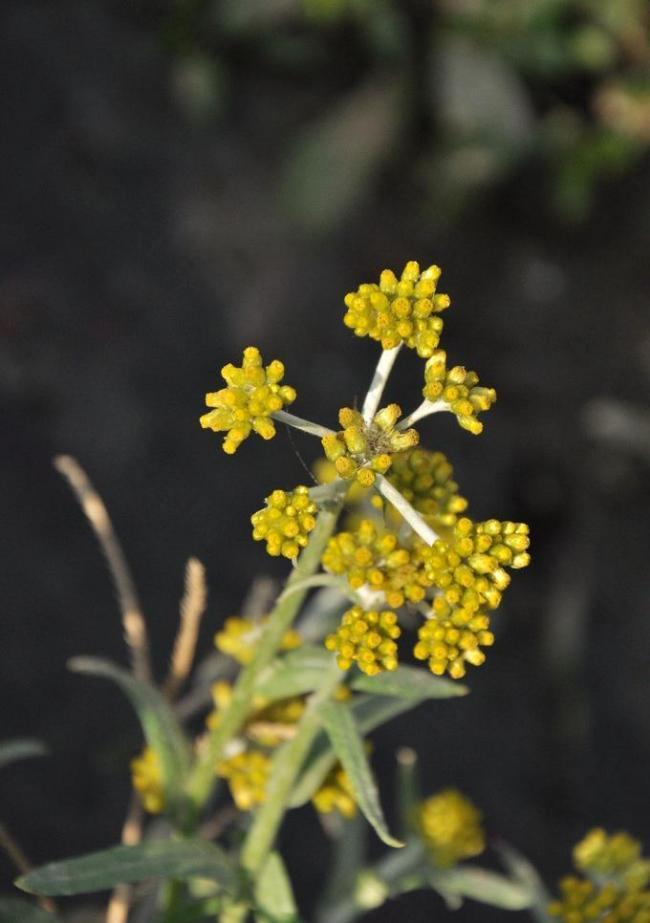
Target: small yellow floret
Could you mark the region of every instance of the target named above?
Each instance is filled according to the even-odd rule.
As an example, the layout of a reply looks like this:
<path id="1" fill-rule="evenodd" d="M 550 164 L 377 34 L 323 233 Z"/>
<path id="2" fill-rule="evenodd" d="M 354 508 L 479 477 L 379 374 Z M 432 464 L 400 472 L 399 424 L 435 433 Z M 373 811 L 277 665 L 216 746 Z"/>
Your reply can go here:
<path id="1" fill-rule="evenodd" d="M 132 786 L 138 793 L 144 809 L 150 813 L 155 814 L 161 813 L 164 809 L 165 801 L 162 772 L 158 755 L 151 747 L 145 747 L 141 754 L 131 761 Z"/>
<path id="2" fill-rule="evenodd" d="M 491 646 L 494 642 L 494 636 L 490 630 L 490 621 L 488 616 L 482 612 L 470 613 L 461 608 L 454 609 L 439 597 L 434 600 L 431 618 L 427 619 L 418 631 L 418 641 L 414 648 L 414 655 L 418 660 L 427 661 L 429 668 L 434 675 L 443 676 L 446 672 L 454 679 L 460 679 L 465 676 L 467 663 L 479 667 L 485 660 L 485 655 L 480 648 Z"/>
<path id="3" fill-rule="evenodd" d="M 259 750 L 242 751 L 231 758 L 220 762 L 216 771 L 218 776 L 227 780 L 233 800 L 239 809 L 243 811 L 248 811 L 264 801 L 266 796 L 266 788 L 270 767 L 270 758 Z"/>
<path id="4" fill-rule="evenodd" d="M 227 619 L 221 631 L 215 635 L 214 642 L 218 650 L 230 656 L 241 664 L 247 664 L 251 660 L 260 637 L 268 620 L 268 616 L 257 620 L 234 616 Z M 281 647 L 285 650 L 293 649 L 301 645 L 302 640 L 299 634 L 291 628 L 284 635 Z"/>
<path id="5" fill-rule="evenodd" d="M 284 365 L 276 359 L 264 368 L 261 354 L 256 347 L 248 347 L 244 352 L 241 368 L 228 363 L 220 372 L 228 387 L 206 394 L 206 405 L 212 409 L 200 418 L 201 427 L 218 431 L 227 431 L 222 447 L 227 454 L 234 454 L 239 446 L 253 431 L 266 440 L 272 438 L 276 431 L 271 415 L 294 401 L 297 394 L 292 387 L 280 384 L 284 375 Z"/>
<path id="6" fill-rule="evenodd" d="M 316 524 L 317 504 L 309 498 L 309 489 L 305 486 L 298 486 L 292 491 L 275 490 L 266 499 L 266 507 L 251 515 L 251 522 L 253 526 L 253 538 L 258 541 L 265 540 L 267 552 L 272 556 L 283 556 L 290 559 L 296 558 L 300 551 L 307 543 L 309 533 L 313 530 Z"/>
<path id="7" fill-rule="evenodd" d="M 396 404 L 391 404 L 377 412 L 370 423 L 366 424 L 361 413 L 346 406 L 339 411 L 339 420 L 342 430 L 323 437 L 322 442 L 326 457 L 333 465 L 338 476 L 348 480 L 354 479 L 363 488 L 371 487 L 375 483 L 376 473 L 386 474 L 393 461 L 399 454 L 417 445 L 419 438 L 417 431 L 412 429 L 403 431 L 396 428 L 402 409 Z"/>
<path id="8" fill-rule="evenodd" d="M 485 849 L 485 838 L 481 823 L 481 814 L 471 801 L 456 790 L 450 788 L 442 791 L 424 801 L 419 807 L 417 814 L 417 821 L 419 829 L 435 865 L 441 868 L 451 867 L 461 860 L 478 855 Z"/>
<path id="9" fill-rule="evenodd" d="M 369 676 L 373 676 L 385 670 L 395 670 L 398 664 L 396 640 L 401 634 L 396 614 L 389 610 L 380 612 L 363 610 L 360 606 L 355 606 L 345 612 L 337 631 L 325 639 L 326 649 L 336 652 L 338 666 L 345 671 L 356 662 L 360 670 Z"/>
<path id="10" fill-rule="evenodd" d="M 337 812 L 346 819 L 354 817 L 357 811 L 357 806 L 348 774 L 340 764 L 336 764 L 329 773 L 319 789 L 313 794 L 312 803 L 318 812 L 325 814 Z"/>
<path id="11" fill-rule="evenodd" d="M 418 262 L 408 262 L 399 280 L 391 270 L 383 270 L 378 284 L 363 284 L 354 292 L 347 294 L 344 299 L 347 310 L 343 322 L 358 336 L 368 336 L 381 343 L 383 349 L 390 349 L 402 344 L 415 349 L 422 358 L 429 357 L 438 344 L 443 325 L 439 314 L 450 305 L 449 295 L 436 293 L 437 282 L 441 274 L 440 267 L 433 265 L 421 272 Z"/>
<path id="12" fill-rule="evenodd" d="M 388 477 L 390 481 L 421 515 L 436 528 L 454 527 L 460 513 L 464 512 L 467 507 L 467 500 L 458 494 L 458 485 L 453 479 L 453 467 L 441 452 L 433 452 L 419 447 L 395 457 Z"/>
<path id="13" fill-rule="evenodd" d="M 425 384 L 422 395 L 431 402 L 443 402 L 456 417 L 460 426 L 474 435 L 482 433 L 483 425 L 477 418 L 479 413 L 489 410 L 496 400 L 496 390 L 478 386 L 479 379 L 476 372 L 468 371 L 463 366 L 456 366 L 447 370 L 445 350 L 437 349 L 431 356 L 425 365 Z"/>

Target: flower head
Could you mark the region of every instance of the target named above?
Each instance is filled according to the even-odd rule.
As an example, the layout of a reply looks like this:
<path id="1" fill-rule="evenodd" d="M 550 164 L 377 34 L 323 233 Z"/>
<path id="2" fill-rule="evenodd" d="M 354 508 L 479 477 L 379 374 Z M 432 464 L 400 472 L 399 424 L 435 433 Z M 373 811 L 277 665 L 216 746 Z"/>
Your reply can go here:
<path id="1" fill-rule="evenodd" d="M 430 402 L 442 402 L 455 415 L 460 426 L 473 434 L 481 434 L 484 425 L 477 419 L 478 413 L 489 410 L 496 399 L 496 390 L 478 386 L 479 379 L 477 373 L 458 366 L 448 369 L 446 363 L 446 354 L 444 350 L 439 349 L 434 351 L 425 366 L 425 383 L 422 395 Z"/>
<path id="2" fill-rule="evenodd" d="M 401 414 L 401 408 L 396 404 L 391 404 L 377 412 L 369 424 L 365 422 L 361 413 L 350 408 L 342 408 L 339 413 L 339 420 L 342 430 L 323 437 L 322 442 L 326 457 L 333 463 L 339 476 L 345 479 L 355 479 L 363 487 L 370 487 L 375 482 L 375 472 L 384 473 L 390 468 L 394 458 L 397 454 L 415 446 L 419 440 L 418 434 L 413 428 L 402 432 L 395 427 Z"/>
<path id="3" fill-rule="evenodd" d="M 214 642 L 218 650 L 230 656 L 241 664 L 248 664 L 253 656 L 255 649 L 268 618 L 254 619 L 234 616 L 227 619 L 222 629 L 215 635 Z M 291 628 L 284 635 L 281 647 L 285 650 L 293 649 L 301 645 L 302 640 L 299 634 Z"/>
<path id="4" fill-rule="evenodd" d="M 270 758 L 260 750 L 253 749 L 249 751 L 243 751 L 219 763 L 216 770 L 218 776 L 227 780 L 234 802 L 241 811 L 248 811 L 264 801 L 266 796 L 266 788 L 270 767 Z"/>
<path id="5" fill-rule="evenodd" d="M 340 668 L 347 671 L 355 661 L 363 672 L 370 676 L 375 675 L 383 670 L 395 670 L 398 665 L 396 640 L 401 634 L 394 611 L 365 611 L 359 606 L 355 606 L 345 612 L 341 622 L 335 633 L 328 636 L 325 641 L 326 649 L 337 652 L 337 661 Z"/>
<path id="6" fill-rule="evenodd" d="M 418 827 L 435 865 L 441 868 L 448 868 L 454 865 L 460 860 L 478 855 L 485 849 L 485 838 L 481 823 L 481 814 L 471 801 L 456 790 L 450 788 L 442 791 L 424 801 L 419 807 L 417 814 Z"/>
<path id="7" fill-rule="evenodd" d="M 146 811 L 153 814 L 161 813 L 164 809 L 165 801 L 162 773 L 159 758 L 155 750 L 149 747 L 145 747 L 141 754 L 130 762 L 133 788 L 138 792 L 142 804 Z"/>
<path id="8" fill-rule="evenodd" d="M 453 468 L 445 456 L 440 452 L 432 452 L 418 446 L 411 451 L 395 456 L 388 477 L 390 481 L 421 515 L 436 528 L 451 527 L 457 522 L 458 515 L 467 509 L 467 500 L 458 494 L 458 485 L 453 479 Z"/>
<path id="9" fill-rule="evenodd" d="M 381 273 L 379 283 L 362 284 L 357 290 L 345 296 L 346 313 L 343 322 L 358 336 L 368 336 L 381 343 L 383 349 L 390 349 L 402 344 L 415 349 L 422 358 L 429 357 L 438 344 L 443 325 L 442 319 L 437 315 L 451 305 L 449 295 L 436 293 L 437 282 L 441 274 L 440 267 L 433 265 L 421 273 L 418 262 L 407 262 L 399 280 L 391 270 L 385 270 Z"/>
<path id="10" fill-rule="evenodd" d="M 275 490 L 266 499 L 266 507 L 252 514 L 253 539 L 266 541 L 267 552 L 272 556 L 283 556 L 293 560 L 307 543 L 308 536 L 316 524 L 317 504 L 311 500 L 307 486 L 298 486 L 293 491 Z"/>
<path id="11" fill-rule="evenodd" d="M 270 415 L 295 401 L 296 393 L 292 387 L 280 384 L 284 375 L 284 365 L 276 359 L 264 368 L 261 354 L 255 346 L 244 349 L 242 367 L 227 364 L 220 372 L 228 386 L 218 391 L 206 394 L 206 405 L 212 409 L 200 418 L 201 427 L 218 431 L 227 431 L 222 447 L 227 454 L 234 454 L 241 443 L 254 431 L 264 439 L 271 439 L 276 431 Z"/>
<path id="12" fill-rule="evenodd" d="M 372 521 L 363 519 L 354 532 L 340 532 L 330 539 L 322 558 L 323 567 L 333 574 L 345 576 L 351 588 L 357 590 L 365 586 L 371 591 L 382 593 L 388 608 L 400 608 L 406 601 L 417 603 L 425 598 L 427 588 L 431 586 L 433 578 L 426 566 L 430 551 L 422 542 L 414 541 L 410 547 L 401 545 L 396 534 L 389 530 L 379 531 Z"/>
<path id="13" fill-rule="evenodd" d="M 642 850 L 641 843 L 625 832 L 609 835 L 601 828 L 594 828 L 574 847 L 573 852 L 574 863 L 578 869 L 601 875 L 607 875 L 618 874 L 625 871 L 635 862 L 639 859 Z"/>
<path id="14" fill-rule="evenodd" d="M 474 613 L 462 608 L 453 608 L 439 596 L 434 601 L 430 617 L 421 626 L 418 631 L 418 641 L 414 648 L 414 655 L 418 660 L 427 661 L 429 668 L 434 675 L 443 675 L 447 673 L 454 679 L 460 679 L 465 676 L 467 663 L 479 667 L 486 659 L 481 647 L 491 646 L 494 642 L 494 636 L 490 630 L 489 616 L 479 611 Z"/>

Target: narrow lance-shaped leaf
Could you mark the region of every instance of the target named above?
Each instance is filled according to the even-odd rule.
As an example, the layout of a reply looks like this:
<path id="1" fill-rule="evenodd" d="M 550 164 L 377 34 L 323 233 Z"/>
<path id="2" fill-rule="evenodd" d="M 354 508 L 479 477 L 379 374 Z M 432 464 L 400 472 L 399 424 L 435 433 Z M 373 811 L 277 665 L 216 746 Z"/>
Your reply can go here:
<path id="1" fill-rule="evenodd" d="M 400 666 L 394 671 L 386 671 L 374 676 L 359 674 L 352 679 L 351 686 L 354 690 L 361 691 L 377 695 L 409 699 L 419 702 L 429 699 L 439 699 L 452 698 L 466 695 L 470 691 L 467 687 L 453 680 L 435 676 L 425 670 L 414 667 Z"/>
<path id="2" fill-rule="evenodd" d="M 173 711 L 160 692 L 150 684 L 136 679 L 125 670 L 107 661 L 89 657 L 76 657 L 69 661 L 69 668 L 73 671 L 106 678 L 115 682 L 130 701 L 140 721 L 147 743 L 159 756 L 165 791 L 171 802 L 179 795 L 182 780 L 187 771 L 190 761 L 189 748 Z"/>
<path id="3" fill-rule="evenodd" d="M 425 699 L 419 698 L 394 698 L 378 695 L 357 696 L 350 707 L 356 724 L 362 737 L 394 718 L 414 708 Z M 336 761 L 330 742 L 326 734 L 320 734 L 316 741 L 305 768 L 301 774 L 295 787 L 290 802 L 290 807 L 298 807 L 306 803 L 321 784 Z"/>
<path id="4" fill-rule="evenodd" d="M 333 655 L 322 646 L 305 645 L 275 660 L 263 673 L 256 684 L 256 692 L 268 700 L 275 700 L 311 692 L 320 686 L 324 671 L 330 669 Z"/>
<path id="5" fill-rule="evenodd" d="M 272 852 L 265 863 L 256 882 L 255 887 L 256 919 L 265 923 L 290 923 L 298 920 L 297 910 L 289 877 L 281 856 L 276 852 Z"/>
<path id="6" fill-rule="evenodd" d="M 41 756 L 47 755 L 48 751 L 47 747 L 39 741 L 31 739 L 17 739 L 19 738 L 0 742 L 0 769 L 16 761 Z"/>
<path id="7" fill-rule="evenodd" d="M 196 877 L 207 878 L 217 882 L 226 890 L 233 890 L 235 879 L 233 868 L 226 854 L 216 845 L 201 840 L 163 840 L 144 842 L 134 846 L 119 846 L 62 861 L 53 862 L 36 869 L 18 879 L 15 885 L 27 892 L 51 896 L 66 896 L 108 890 L 119 884 L 136 882 L 151 878 L 165 878 L 186 879 Z"/>
<path id="8" fill-rule="evenodd" d="M 383 842 L 390 846 L 400 847 L 404 844 L 392 837 L 388 831 L 379 800 L 377 788 L 365 753 L 364 744 L 350 711 L 345 705 L 335 702 L 329 702 L 322 706 L 321 716 L 334 750 L 349 778 L 359 808 Z"/>
<path id="9" fill-rule="evenodd" d="M 529 889 L 520 883 L 493 872 L 471 865 L 462 865 L 452 869 L 433 873 L 431 877 L 431 885 L 445 896 L 450 894 L 468 898 L 506 910 L 524 910 L 531 906 L 532 898 Z"/>

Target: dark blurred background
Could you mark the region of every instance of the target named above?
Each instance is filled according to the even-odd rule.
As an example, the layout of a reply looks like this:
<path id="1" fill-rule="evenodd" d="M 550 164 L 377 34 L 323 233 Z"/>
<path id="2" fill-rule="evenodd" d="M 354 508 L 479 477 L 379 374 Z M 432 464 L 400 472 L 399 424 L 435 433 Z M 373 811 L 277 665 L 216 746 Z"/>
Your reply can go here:
<path id="1" fill-rule="evenodd" d="M 443 340 L 451 361 L 473 368 L 500 394 L 480 439 L 459 430 L 451 416 L 424 422 L 422 442 L 449 455 L 475 518 L 523 519 L 531 523 L 533 564 L 516 576 L 497 617 L 498 640 L 484 667 L 470 675 L 470 698 L 419 709 L 375 736 L 375 764 L 390 807 L 395 748 L 417 743 L 426 791 L 454 783 L 481 805 L 490 834 L 514 842 L 551 881 L 569 866 L 570 846 L 593 824 L 626 829 L 650 843 L 648 802 L 650 625 L 646 596 L 650 419 L 647 402 L 650 361 L 650 60 L 648 4 L 637 0 L 134 0 L 3 0 L 0 17 L 2 140 L 0 179 L 0 385 L 3 552 L 0 636 L 0 738 L 30 735 L 46 740 L 52 756 L 3 771 L 0 814 L 35 863 L 116 843 L 129 792 L 127 762 L 140 745 L 137 723 L 115 688 L 65 671 L 67 658 L 82 653 L 125 659 L 112 587 L 90 529 L 50 461 L 57 452 L 75 454 L 104 496 L 134 572 L 149 623 L 157 674 L 164 676 L 187 557 L 197 555 L 207 566 L 210 592 L 202 650 L 225 617 L 237 612 L 255 573 L 283 574 L 250 539 L 248 517 L 272 488 L 305 481 L 296 449 L 310 462 L 319 445 L 308 437 L 247 442 L 233 459 L 198 424 L 205 391 L 218 388 L 218 370 L 251 343 L 287 364 L 287 381 L 299 389 L 296 412 L 332 425 L 337 409 L 365 392 L 377 354 L 376 343 L 354 338 L 341 324 L 343 294 L 412 258 L 443 266 L 441 289 L 453 295 Z M 317 825 L 307 809 L 293 816 L 281 840 L 306 908 L 323 875 Z M 373 913 L 371 920 L 447 918 L 437 896 L 419 893 Z M 403 356 L 390 395 L 409 410 L 417 401 L 422 363 Z M 504 916 L 468 903 L 455 920 L 499 920 Z M 14 871 L 0 855 L 5 892 Z"/>

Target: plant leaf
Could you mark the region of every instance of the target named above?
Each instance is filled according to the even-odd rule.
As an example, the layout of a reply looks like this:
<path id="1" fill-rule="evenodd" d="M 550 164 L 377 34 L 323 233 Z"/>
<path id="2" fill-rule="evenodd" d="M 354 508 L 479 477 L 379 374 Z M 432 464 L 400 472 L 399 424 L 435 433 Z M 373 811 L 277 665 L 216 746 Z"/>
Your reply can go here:
<path id="1" fill-rule="evenodd" d="M 0 923 L 57 923 L 57 917 L 52 913 L 46 911 L 24 900 L 11 898 L 0 898 Z"/>
<path id="2" fill-rule="evenodd" d="M 289 877 L 283 861 L 279 853 L 272 851 L 261 870 L 255 886 L 256 912 L 256 918 L 261 921 L 271 921 L 271 923 L 289 923 L 298 919 L 297 910 Z"/>
<path id="3" fill-rule="evenodd" d="M 332 654 L 321 645 L 305 645 L 277 659 L 262 673 L 256 687 L 256 692 L 269 700 L 275 700 L 303 694 L 312 691 L 320 686 L 324 670 L 330 669 L 332 662 Z"/>
<path id="4" fill-rule="evenodd" d="M 186 879 L 196 877 L 206 878 L 216 881 L 226 890 L 232 890 L 235 882 L 234 870 L 226 854 L 216 845 L 200 840 L 162 840 L 144 842 L 134 846 L 119 846 L 78 857 L 50 863 L 32 871 L 17 880 L 16 886 L 27 892 L 51 896 L 72 895 L 108 890 L 118 884 L 136 882 L 150 878 L 167 878 Z"/>
<path id="5" fill-rule="evenodd" d="M 340 703 L 330 701 L 321 706 L 321 716 L 335 752 L 349 778 L 357 802 L 361 811 L 383 842 L 390 846 L 400 847 L 405 844 L 391 836 L 387 828 L 379 800 L 377 788 L 366 755 L 363 741 L 349 708 Z"/>
<path id="6" fill-rule="evenodd" d="M 394 718 L 420 704 L 420 699 L 393 698 L 376 695 L 358 696 L 350 706 L 357 727 L 362 737 Z M 322 733 L 317 738 L 311 753 L 298 780 L 289 803 L 291 807 L 299 807 L 306 803 L 322 783 L 327 774 L 336 761 L 330 742 L 326 734 Z"/>
<path id="7" fill-rule="evenodd" d="M 16 761 L 24 759 L 47 755 L 49 751 L 45 745 L 39 741 L 32 739 L 18 739 L 8 740 L 0 743 L 0 769 Z"/>
<path id="8" fill-rule="evenodd" d="M 432 886 L 444 896 L 450 894 L 468 898 L 506 910 L 524 910 L 531 906 L 532 901 L 529 889 L 520 883 L 488 870 L 473 865 L 465 865 L 452 869 L 433 873 L 430 879 Z"/>
<path id="9" fill-rule="evenodd" d="M 460 684 L 453 680 L 435 676 L 425 670 L 416 667 L 400 666 L 394 671 L 386 671 L 372 677 L 360 673 L 353 678 L 351 684 L 352 689 L 378 695 L 410 699 L 419 702 L 429 699 L 439 699 L 450 698 L 467 695 L 469 691 L 468 687 Z"/>
<path id="10" fill-rule="evenodd" d="M 190 751 L 180 726 L 172 709 L 159 691 L 148 683 L 135 679 L 129 672 L 105 660 L 89 657 L 75 657 L 69 661 L 68 667 L 76 672 L 107 678 L 115 682 L 129 700 L 139 718 L 147 743 L 159 756 L 166 798 L 170 804 L 181 800 L 181 786 L 190 764 Z"/>

